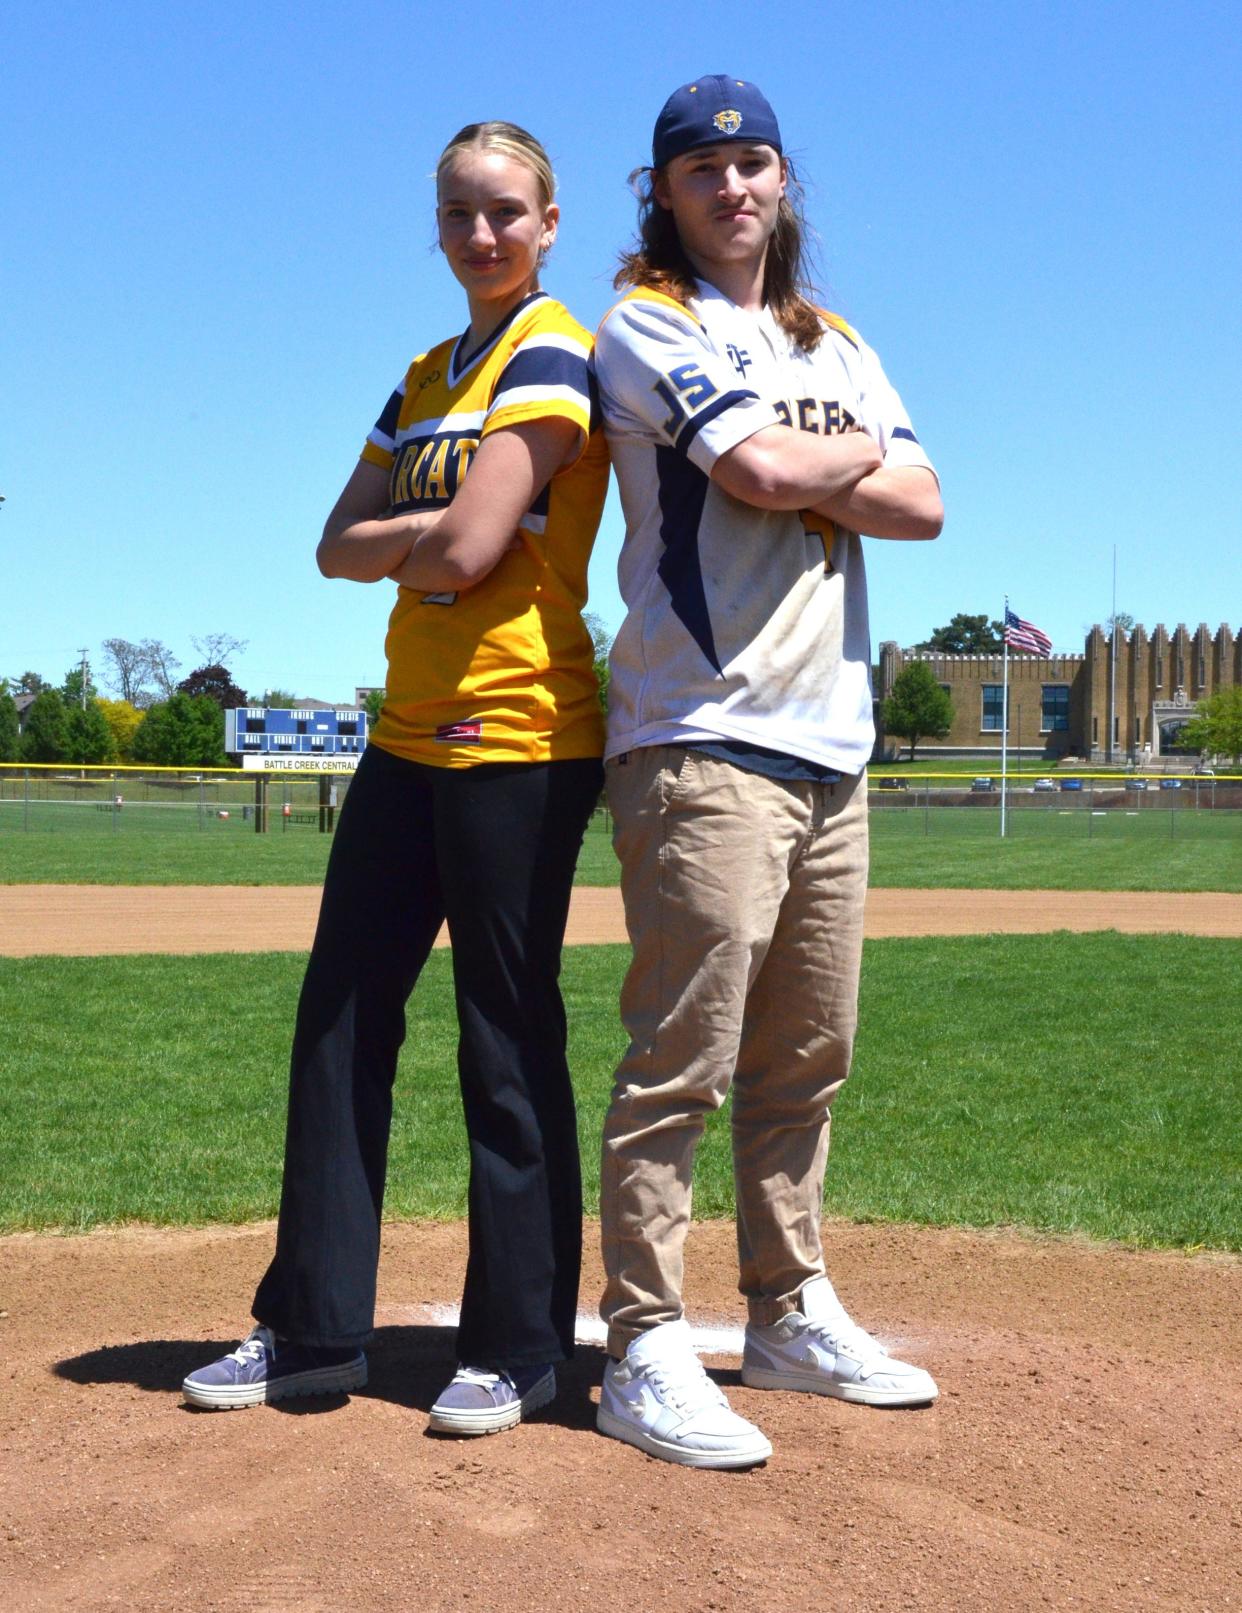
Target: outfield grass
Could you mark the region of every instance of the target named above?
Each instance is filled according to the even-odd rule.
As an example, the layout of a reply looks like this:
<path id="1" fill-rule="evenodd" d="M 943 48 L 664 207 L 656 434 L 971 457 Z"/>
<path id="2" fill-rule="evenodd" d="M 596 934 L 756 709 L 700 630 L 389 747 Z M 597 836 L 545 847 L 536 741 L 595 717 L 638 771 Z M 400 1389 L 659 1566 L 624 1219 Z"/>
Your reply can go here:
<path id="1" fill-rule="evenodd" d="M 1106 934 L 871 942 L 865 950 L 863 1020 L 854 1073 L 836 1109 L 827 1211 L 861 1219 L 986 1226 L 1006 1224 L 1154 1246 L 1242 1249 L 1236 1050 L 1242 1038 L 1242 942 Z M 8 1230 L 137 1221 L 164 1223 L 239 1222 L 273 1215 L 277 1207 L 288 1035 L 303 960 L 287 954 L 242 956 L 0 960 L 0 1010 L 9 1028 L 0 1060 L 0 1227 Z M 401 1063 L 387 1207 L 392 1216 L 460 1217 L 465 1211 L 464 1149 L 455 1073 L 450 958 L 434 954 L 411 1004 L 409 1039 Z M 588 1203 L 596 1207 L 598 1139 L 613 1067 L 622 1047 L 615 1005 L 626 949 L 591 946 L 567 954 L 565 976 Z M 696 1177 L 696 1214 L 732 1213 L 725 1117 L 710 1126 Z"/>
<path id="2" fill-rule="evenodd" d="M 22 832 L 19 818 L 0 818 L 0 884 L 57 883 L 141 885 L 217 884 L 261 886 L 322 884 L 332 837 L 305 825 L 257 836 L 252 827 L 218 826 L 209 819 L 201 833 L 187 819 L 179 829 L 169 827 L 169 818 L 154 820 L 164 828 L 131 827 L 132 820 L 123 820 L 127 826 L 113 832 L 74 812 L 54 827 Z M 579 884 L 615 885 L 619 876 L 602 810 L 589 827 L 579 864 Z"/>
<path id="3" fill-rule="evenodd" d="M 878 887 L 929 888 L 1175 891 L 1242 892 L 1242 813 L 1150 808 L 1133 815 L 1033 808 L 1009 812 L 1006 839 L 999 838 L 999 809 L 988 807 L 893 808 L 886 806 L 871 811 L 871 884 Z"/>
<path id="4" fill-rule="evenodd" d="M 872 810 L 872 885 L 889 887 L 1221 891 L 1242 891 L 1242 812 L 1146 808 L 1132 815 L 1029 806 L 1009 812 L 1008 836 L 1001 841 L 996 807 L 922 807 L 886 804 Z M 305 827 L 261 836 L 237 829 L 153 833 L 125 830 L 110 833 L 82 827 L 80 815 L 53 832 L 23 832 L 0 822 L 0 883 L 197 884 L 281 885 L 321 883 L 331 838 Z M 600 810 L 589 827 L 578 866 L 578 884 L 609 887 L 619 881 L 606 815 Z"/>
<path id="5" fill-rule="evenodd" d="M 306 885 L 322 883 L 331 837 L 309 830 L 266 835 L 190 833 L 152 837 L 140 834 L 101 834 L 68 826 L 54 833 L 0 832 L 0 883 L 64 883 L 137 885 L 219 884 L 236 885 Z"/>

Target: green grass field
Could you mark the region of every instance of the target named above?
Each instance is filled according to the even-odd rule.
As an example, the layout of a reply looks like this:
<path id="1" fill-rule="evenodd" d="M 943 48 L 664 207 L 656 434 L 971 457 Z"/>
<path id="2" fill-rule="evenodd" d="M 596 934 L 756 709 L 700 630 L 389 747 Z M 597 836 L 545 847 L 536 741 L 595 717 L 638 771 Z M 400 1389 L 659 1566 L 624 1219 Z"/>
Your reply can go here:
<path id="1" fill-rule="evenodd" d="M 885 804 L 872 810 L 872 885 L 892 887 L 1224 891 L 1242 891 L 1242 812 L 1146 807 L 1132 815 L 1029 806 L 1010 811 L 1007 838 L 1000 840 L 998 810 L 992 806 L 923 808 Z M 120 829 L 98 828 L 75 808 L 57 828 L 22 832 L 10 806 L 8 820 L 0 813 L 0 883 L 193 884 L 287 885 L 320 883 L 331 838 L 305 825 L 260 836 L 236 823 L 205 819 L 203 828 L 170 829 L 166 812 L 152 829 L 122 815 Z M 592 820 L 579 862 L 578 884 L 615 886 L 619 876 L 603 811 Z"/>
<path id="2" fill-rule="evenodd" d="M 879 887 L 928 888 L 1178 891 L 1242 892 L 1242 813 L 1153 809 L 1132 815 L 1029 808 L 1008 813 L 1006 839 L 1000 837 L 997 808 L 940 807 L 928 811 L 882 807 L 871 812 L 871 884 Z"/>
<path id="3" fill-rule="evenodd" d="M 827 1213 L 929 1224 L 1009 1225 L 1165 1247 L 1242 1250 L 1242 1197 L 1237 1140 L 1242 1030 L 1242 942 L 1109 934 L 869 942 L 855 1073 L 836 1108 Z M 303 960 L 290 954 L 245 956 L 0 960 L 0 1012 L 8 1029 L 0 1059 L 0 1229 L 82 1227 L 111 1222 L 237 1222 L 274 1215 L 278 1197 L 288 1035 Z M 410 1034 L 400 1070 L 387 1211 L 394 1216 L 460 1217 L 465 1211 L 464 1150 L 454 1067 L 450 958 L 436 953 L 411 1003 Z M 589 1204 L 595 1208 L 599 1130 L 621 1038 L 615 1009 L 625 949 L 584 946 L 566 955 L 565 981 Z M 696 1177 L 696 1213 L 709 1216 L 732 1211 L 725 1116 L 710 1126 Z"/>

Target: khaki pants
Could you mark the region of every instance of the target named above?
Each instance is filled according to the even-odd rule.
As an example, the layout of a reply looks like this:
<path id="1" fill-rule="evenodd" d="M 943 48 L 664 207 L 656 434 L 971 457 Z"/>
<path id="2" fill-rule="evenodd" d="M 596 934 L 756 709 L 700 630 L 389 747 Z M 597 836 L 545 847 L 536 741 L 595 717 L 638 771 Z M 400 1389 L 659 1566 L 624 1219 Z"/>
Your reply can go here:
<path id="1" fill-rule="evenodd" d="M 655 746 L 631 752 L 607 765 L 607 786 L 633 958 L 622 993 L 621 1015 L 631 1043 L 617 1073 L 603 1140 L 601 1215 L 606 1287 L 601 1307 L 611 1353 L 619 1357 L 637 1333 L 682 1316 L 683 1244 L 690 1217 L 692 1161 L 707 1116 L 733 1087 L 732 1128 L 741 1288 L 754 1323 L 769 1324 L 794 1308 L 801 1285 L 824 1271 L 819 1231 L 831 1101 L 848 1075 L 855 1028 L 868 853 L 865 775 L 832 785 L 774 780 L 681 746 Z"/>

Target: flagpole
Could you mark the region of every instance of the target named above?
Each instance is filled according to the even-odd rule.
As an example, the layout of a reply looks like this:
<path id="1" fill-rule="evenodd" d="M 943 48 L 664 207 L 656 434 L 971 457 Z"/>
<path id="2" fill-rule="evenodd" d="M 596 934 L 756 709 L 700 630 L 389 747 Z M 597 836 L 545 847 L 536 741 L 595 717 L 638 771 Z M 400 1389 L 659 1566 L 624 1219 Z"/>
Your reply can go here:
<path id="1" fill-rule="evenodd" d="M 1114 747 L 1115 743 L 1114 737 L 1118 728 L 1116 705 L 1117 623 L 1116 602 L 1117 549 L 1114 543 L 1113 549 L 1112 584 L 1112 615 L 1110 643 L 1110 694 L 1109 729 L 1107 739 L 1107 757 L 1110 764 L 1115 763 Z"/>
<path id="2" fill-rule="evenodd" d="M 1000 825 L 1000 837 L 1006 838 L 1007 775 L 1008 682 L 1008 632 L 1006 626 L 1003 632 L 1003 686 L 1002 709 L 1002 759 Z M 1009 608 L 1008 596 L 1005 596 L 1003 622 L 1007 622 Z"/>

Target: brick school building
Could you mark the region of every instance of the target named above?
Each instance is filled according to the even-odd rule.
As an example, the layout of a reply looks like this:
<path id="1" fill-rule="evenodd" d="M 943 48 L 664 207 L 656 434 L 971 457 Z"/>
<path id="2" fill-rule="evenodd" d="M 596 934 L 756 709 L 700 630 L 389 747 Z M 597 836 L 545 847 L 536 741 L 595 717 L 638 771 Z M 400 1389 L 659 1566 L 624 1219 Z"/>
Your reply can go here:
<path id="1" fill-rule="evenodd" d="M 1008 750 L 1025 758 L 1139 764 L 1157 760 L 1189 762 L 1191 754 L 1179 747 L 1180 730 L 1193 715 L 1200 700 L 1242 681 L 1242 640 L 1224 623 L 1212 634 L 1203 623 L 1193 633 L 1180 623 L 1172 633 L 1159 624 L 1150 633 L 1141 625 L 1116 634 L 1116 645 L 1098 624 L 1087 635 L 1083 652 L 1042 657 L 1010 652 Z M 953 703 L 954 717 L 950 733 L 941 740 L 920 739 L 918 751 L 921 758 L 999 755 L 1002 738 L 1003 654 L 961 655 L 902 649 L 892 641 L 881 643 L 876 680 L 877 759 L 895 759 L 906 742 L 883 732 L 882 705 L 900 671 L 913 660 L 925 661 Z"/>

